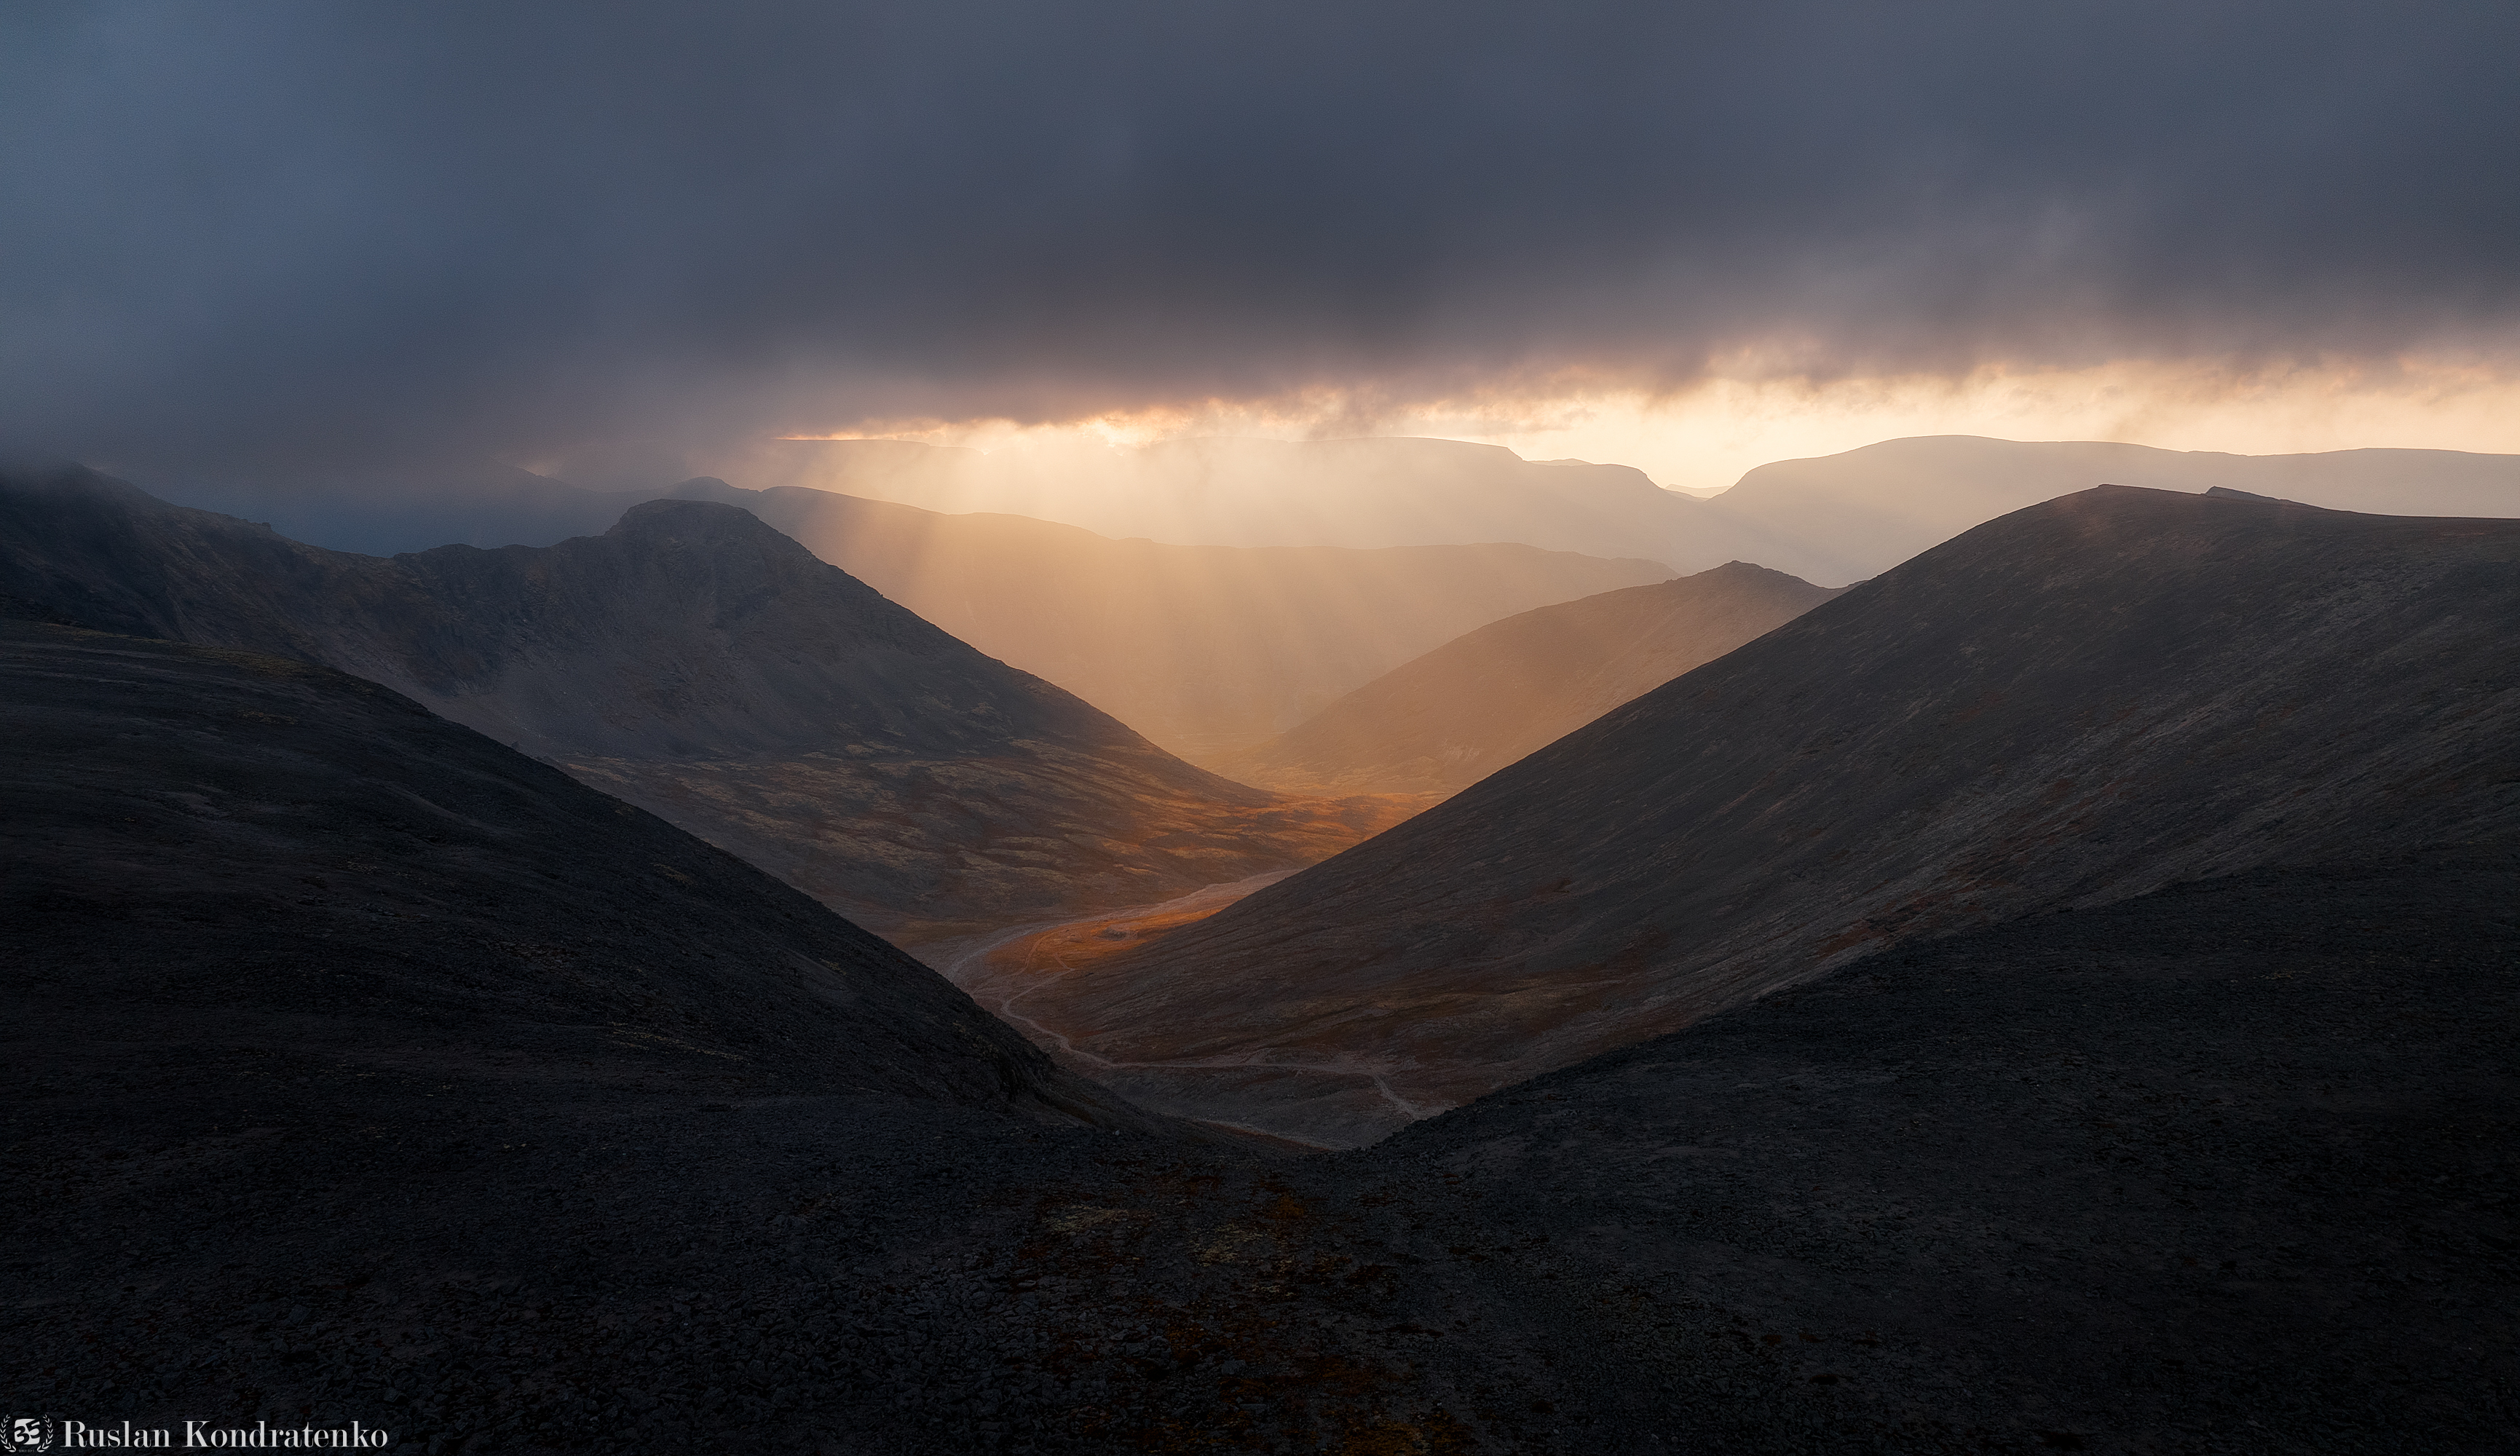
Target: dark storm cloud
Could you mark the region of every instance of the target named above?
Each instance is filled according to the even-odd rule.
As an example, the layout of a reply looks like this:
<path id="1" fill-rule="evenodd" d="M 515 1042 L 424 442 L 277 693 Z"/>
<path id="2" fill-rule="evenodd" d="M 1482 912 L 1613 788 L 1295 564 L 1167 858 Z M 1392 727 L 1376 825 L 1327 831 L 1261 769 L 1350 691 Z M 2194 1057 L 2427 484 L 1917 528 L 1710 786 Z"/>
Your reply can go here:
<path id="1" fill-rule="evenodd" d="M 1686 379 L 1714 351 L 1778 340 L 1816 371 L 2209 355 L 2371 354 L 2422 343 L 2507 345 L 2520 306 L 2519 11 L 2506 4 L 1814 5 L 1111 4 L 13 5 L 0 20 L 0 435 L 97 457 L 362 455 L 419 447 L 520 453 L 633 435 L 698 438 L 900 413 L 1023 418 L 1345 384 L 1384 397 L 1573 365 L 1642 381 Z"/>

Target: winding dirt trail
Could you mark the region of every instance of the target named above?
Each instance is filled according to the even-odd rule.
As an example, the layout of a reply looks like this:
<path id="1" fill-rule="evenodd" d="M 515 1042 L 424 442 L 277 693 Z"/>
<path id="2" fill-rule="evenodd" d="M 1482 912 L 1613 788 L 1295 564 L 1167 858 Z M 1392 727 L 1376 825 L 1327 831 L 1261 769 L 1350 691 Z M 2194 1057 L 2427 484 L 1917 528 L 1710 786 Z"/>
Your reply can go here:
<path id="1" fill-rule="evenodd" d="M 1418 1106 L 1398 1095 L 1377 1068 L 1344 1062 L 1294 1062 L 1270 1059 L 1263 1050 L 1220 1058 L 1119 1061 L 1077 1047 L 1068 1035 L 1018 1010 L 1018 1003 L 1070 976 L 1091 968 L 1079 949 L 1109 941 L 1113 949 L 1137 941 L 1148 930 L 1164 930 L 1203 918 L 1295 872 L 1286 870 L 1215 884 L 1168 901 L 1072 919 L 1023 925 L 972 944 L 949 948 L 929 963 L 985 1007 L 1088 1075 L 1131 1069 L 1228 1070 L 1258 1067 L 1363 1078 L 1399 1113 L 1417 1121 L 1443 1109 Z"/>

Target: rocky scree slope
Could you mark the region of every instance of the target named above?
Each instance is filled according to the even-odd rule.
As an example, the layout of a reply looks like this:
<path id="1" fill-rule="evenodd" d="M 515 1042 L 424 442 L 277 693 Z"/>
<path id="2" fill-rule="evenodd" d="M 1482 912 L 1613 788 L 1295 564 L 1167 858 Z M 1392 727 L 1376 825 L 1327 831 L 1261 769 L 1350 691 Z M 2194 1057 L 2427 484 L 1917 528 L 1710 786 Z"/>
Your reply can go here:
<path id="1" fill-rule="evenodd" d="M 546 548 L 444 548 L 383 559 L 324 551 L 229 517 L 168 506 L 135 488 L 75 468 L 0 479 L 0 590 L 87 626 L 298 657 L 384 684 L 526 753 L 544 758 L 760 865 L 879 932 L 908 941 L 1143 902 L 1319 860 L 1402 813 L 1390 805 L 1291 800 L 1230 782 L 1181 762 L 1073 695 L 976 652 L 735 507 L 662 501 L 632 509 L 609 533 Z"/>
<path id="2" fill-rule="evenodd" d="M 1241 781 L 1301 793 L 1456 792 L 1645 692 L 1770 631 L 1839 593 L 1742 561 L 1704 572 L 1535 609 L 1477 629 L 1382 676 L 1265 745 L 1214 761 L 1217 771 Z"/>
<path id="3" fill-rule="evenodd" d="M 2275 503 L 2106 487 L 2026 509 L 1975 530 L 1604 717 L 1376 840 L 1026 998 L 1026 1015 L 1063 1035 L 1133 1100 L 1329 1142 L 1367 1142 L 1410 1119 L 1765 994 L 1903 940 L 2144 893 L 2179 880 L 2520 837 L 2520 522 L 2365 516 Z"/>

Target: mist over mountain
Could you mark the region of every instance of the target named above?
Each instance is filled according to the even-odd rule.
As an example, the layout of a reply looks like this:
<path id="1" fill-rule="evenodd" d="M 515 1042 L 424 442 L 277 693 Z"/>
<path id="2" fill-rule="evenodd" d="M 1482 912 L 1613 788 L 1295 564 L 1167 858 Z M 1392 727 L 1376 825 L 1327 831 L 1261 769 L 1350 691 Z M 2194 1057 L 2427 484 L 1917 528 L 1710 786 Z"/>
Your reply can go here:
<path id="1" fill-rule="evenodd" d="M 146 477 L 152 492 L 172 503 L 263 523 L 292 539 L 336 551 L 382 556 L 420 552 L 451 544 L 490 549 L 512 545 L 544 546 L 608 530 L 629 507 L 658 496 L 658 491 L 605 493 L 518 468 L 472 459 L 386 468 L 348 468 L 308 472 L 263 469 L 246 471 L 183 470 Z"/>
<path id="2" fill-rule="evenodd" d="M 385 559 L 321 551 L 236 519 L 166 505 L 129 486 L 76 469 L 9 478 L 0 494 L 0 590 L 87 625 L 318 661 L 395 687 L 500 741 L 552 761 L 745 858 L 881 932 L 911 940 L 1106 904 L 1128 904 L 1310 861 L 1388 822 L 1401 807 L 1288 800 L 1194 770 L 1076 697 L 976 652 L 739 509 L 715 504 L 660 501 L 633 510 L 608 534 L 539 549 L 451 547 Z"/>
<path id="3" fill-rule="evenodd" d="M 1190 547 L 1110 538 L 1019 516 L 940 513 L 793 487 L 742 498 L 749 508 L 822 556 L 979 648 L 1092 701 L 1173 752 L 1203 762 L 1293 727 L 1341 695 L 1459 634 L 1531 607 L 1670 577 L 1659 561 L 1587 556 L 1513 544 L 1423 546 L 1379 549 Z"/>
<path id="4" fill-rule="evenodd" d="M 1865 579 L 1996 515 L 2105 482 L 2198 493 L 2217 487 L 2374 514 L 2520 517 L 2520 457 L 2432 450 L 2355 450 L 2288 456 L 2247 456 L 2088 441 L 2023 442 L 1964 435 L 1894 439 L 1826 457 L 1775 462 L 1747 471 L 1732 488 L 1705 502 L 1659 487 L 1627 466 L 1526 461 L 1496 447 L 1436 440 L 1188 440 L 1140 449 L 1012 449 L 991 453 L 891 440 L 779 441 L 729 453 L 723 471 L 745 485 L 790 484 L 949 512 L 1008 512 L 1085 527 L 1105 536 L 1206 545 L 1352 547 L 1512 543 L 1612 558 L 1646 557 L 1687 573 L 1746 559 L 1830 586 Z M 648 498 L 688 487 L 603 493 L 502 467 L 453 463 L 436 471 L 325 477 L 187 475 L 171 492 L 185 503 L 273 522 L 283 533 L 338 549 L 389 552 L 459 541 L 476 545 L 544 544 L 604 529 L 622 507 Z"/>
<path id="5" fill-rule="evenodd" d="M 1670 576 L 1659 561 L 1589 557 L 1509 543 L 1391 549 L 1179 547 L 1141 539 L 1116 541 L 1074 526 L 987 512 L 953 514 L 788 486 L 754 492 L 705 476 L 654 491 L 603 494 L 541 478 L 486 475 L 458 478 L 440 498 L 233 486 L 203 492 L 205 505 L 271 521 L 285 533 L 346 550 L 416 551 L 460 527 L 474 545 L 542 544 L 603 531 L 634 503 L 666 497 L 739 504 L 835 565 L 993 656 L 1064 686 L 1177 753 L 1198 759 L 1248 746 L 1294 725 L 1355 686 L 1462 632 L 1529 607 Z M 1523 501 L 1533 519 L 1546 515 L 1547 497 Z"/>
<path id="6" fill-rule="evenodd" d="M 1644 555 L 1678 564 L 1723 549 L 1721 540 L 1698 541 L 1704 527 L 1695 498 L 1659 487 L 1634 466 L 1571 461 L 1530 462 L 1502 447 L 1440 439 L 1379 437 L 1298 441 L 1192 437 L 1138 448 L 1014 448 L 989 453 L 884 440 L 777 441 L 754 447 L 731 460 L 728 473 L 754 485 L 798 485 L 952 512 L 1002 512 L 1058 520 L 1114 537 L 1194 545 L 1381 547 L 1507 542 L 1607 557 Z"/>
<path id="7" fill-rule="evenodd" d="M 1349 1144 L 1525 1077 L 1675 1028 L 1915 937 L 2145 893 L 2176 881 L 2453 846 L 2505 846 L 2520 829 L 2513 798 L 2520 522 L 2365 516 L 2269 502 L 2104 487 L 2022 510 L 1966 534 L 1619 709 L 1372 842 L 1075 977 L 1050 979 L 1025 1001 L 1027 1014 L 1108 1065 L 1102 1074 L 1141 1102 Z"/>
<path id="8" fill-rule="evenodd" d="M 1306 793 L 1455 792 L 1692 668 L 1722 655 L 1839 594 L 1778 572 L 1736 561 L 1707 572 L 1544 607 L 1491 623 L 1391 671 L 1269 742 L 1214 762 L 1218 771 L 1240 781 Z"/>
<path id="9" fill-rule="evenodd" d="M 729 470 L 754 484 L 775 479 L 947 510 L 1002 510 L 1087 526 L 1107 535 L 1210 544 L 1374 546 L 1499 541 L 1609 556 L 1646 556 L 1688 573 L 1745 559 L 1829 586 L 1866 579 L 1995 516 L 2105 482 L 2198 493 L 2218 486 L 2340 509 L 2402 515 L 2520 517 L 2520 457 L 2430 450 L 2353 450 L 2302 455 L 2249 456 L 2097 442 L 2025 442 L 1967 436 L 1894 439 L 1825 457 L 1771 463 L 1748 471 L 1727 492 L 1704 501 L 1655 486 L 1633 468 L 1571 462 L 1527 463 L 1504 449 L 1449 441 L 1383 439 L 1314 441 L 1194 440 L 1140 449 L 975 452 L 890 441 L 788 441 L 742 453 Z"/>
<path id="10" fill-rule="evenodd" d="M 1748 471 L 1731 491 L 1707 501 L 1703 532 L 1733 543 L 1744 557 L 1822 582 L 1846 582 L 1874 575 L 1975 525 L 2031 505 L 2105 482 L 2193 493 L 2220 487 L 2337 509 L 2378 514 L 2520 518 L 2520 457 L 2430 450 L 2355 450 L 2300 455 L 2257 456 L 2174 451 L 2103 442 L 2018 442 L 1966 435 L 1889 440 L 1828 457 L 1773 463 Z"/>

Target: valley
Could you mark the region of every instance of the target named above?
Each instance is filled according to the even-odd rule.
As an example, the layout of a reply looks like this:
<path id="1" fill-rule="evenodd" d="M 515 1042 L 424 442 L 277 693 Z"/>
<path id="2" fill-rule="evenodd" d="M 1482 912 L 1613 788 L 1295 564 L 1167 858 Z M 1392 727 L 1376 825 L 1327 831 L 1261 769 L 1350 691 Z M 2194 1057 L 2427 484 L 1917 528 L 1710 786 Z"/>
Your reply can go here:
<path id="1" fill-rule="evenodd" d="M 1146 899 L 1312 861 L 1405 817 L 1425 800 L 1372 795 L 1335 801 L 1277 795 L 1226 780 L 1173 757 L 1084 701 L 972 650 L 734 507 L 662 501 L 633 508 L 607 535 L 489 552 L 460 546 L 383 559 L 313 549 L 241 520 L 168 506 L 123 483 L 74 470 L 0 482 L 0 589 L 71 622 L 297 658 L 364 673 L 520 751 L 548 759 L 746 858 L 876 929 L 910 943 Z"/>
<path id="2" fill-rule="evenodd" d="M 2520 619 L 2520 525 L 2502 521 L 2365 516 L 2250 499 L 2103 487 L 2020 511 L 1961 536 L 1618 709 L 1368 843 L 1034 996 L 1029 1014 L 1109 1062 L 1236 1068 L 1113 1076 L 1111 1084 L 1145 1106 L 1354 1147 L 1379 1139 L 1407 1121 L 1359 1073 L 1386 1081 L 1408 1104 L 1444 1107 L 1761 997 L 1909 941 L 2269 866 L 2505 842 L 2516 828 L 2504 766 L 2520 732 L 2509 622 Z M 2323 686 L 2350 673 L 2377 690 L 2339 698 Z"/>
<path id="3" fill-rule="evenodd" d="M 360 1409 L 419 1451 L 618 1449 L 714 1428 L 794 1451 L 2182 1451 L 2492 1449 L 2513 1421 L 2514 876 L 2520 873 L 2509 624 L 2520 616 L 2520 525 L 2353 514 L 2248 496 L 2100 487 L 2016 511 L 1842 593 L 1746 562 L 1496 613 L 1286 730 L 1194 768 L 1074 694 L 972 649 L 728 501 L 655 500 L 560 545 L 355 557 L 71 471 L 0 488 L 6 916 L 19 1101 L 6 1160 L 26 1214 L 0 1243 L 21 1284 L 0 1350 L 49 1407 L 131 1417 Z M 865 505 L 723 491 L 874 552 Z"/>

